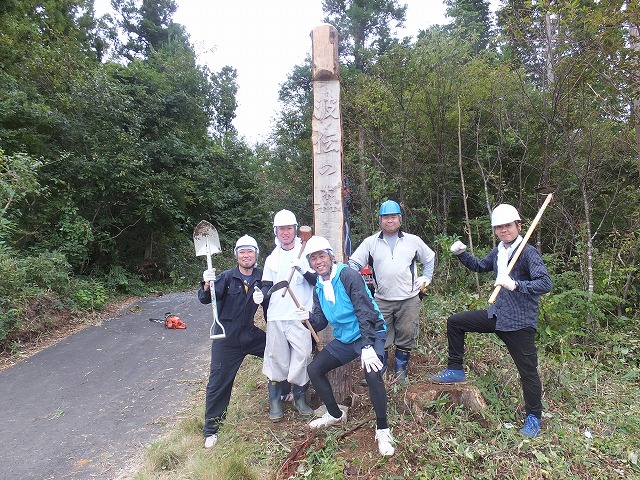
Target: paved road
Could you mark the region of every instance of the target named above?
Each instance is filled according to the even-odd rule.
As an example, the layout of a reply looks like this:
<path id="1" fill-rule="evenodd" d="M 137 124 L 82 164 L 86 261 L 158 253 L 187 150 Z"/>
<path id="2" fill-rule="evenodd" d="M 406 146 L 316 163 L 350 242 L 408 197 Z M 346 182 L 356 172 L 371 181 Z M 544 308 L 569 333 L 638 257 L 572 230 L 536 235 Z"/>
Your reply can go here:
<path id="1" fill-rule="evenodd" d="M 199 304 L 194 291 L 144 299 L 131 305 L 101 325 L 87 328 L 26 360 L 0 372 L 0 396 L 2 407 L 0 414 L 0 479 L 115 479 L 140 449 L 158 437 L 167 423 L 172 421 L 185 402 L 204 381 L 208 371 L 210 342 L 208 338 L 212 315 L 210 306 Z M 166 330 L 162 324 L 150 322 L 149 318 L 164 318 L 164 312 L 171 312 L 187 323 L 187 330 Z"/>

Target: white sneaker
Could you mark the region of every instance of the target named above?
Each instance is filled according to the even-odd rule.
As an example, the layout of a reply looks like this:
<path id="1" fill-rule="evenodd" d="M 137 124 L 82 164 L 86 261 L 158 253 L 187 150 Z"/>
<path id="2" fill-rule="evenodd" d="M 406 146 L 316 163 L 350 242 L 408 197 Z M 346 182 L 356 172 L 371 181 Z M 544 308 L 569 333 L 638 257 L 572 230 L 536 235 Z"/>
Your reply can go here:
<path id="1" fill-rule="evenodd" d="M 375 438 L 378 444 L 378 447 L 381 455 L 386 456 L 391 456 L 394 454 L 395 450 L 393 443 L 395 443 L 395 440 L 391 434 L 389 428 L 384 429 L 377 429 L 376 431 Z"/>
<path id="2" fill-rule="evenodd" d="M 328 411 L 321 417 L 312 421 L 308 424 L 309 428 L 314 429 L 331 426 L 341 423 L 345 423 L 347 419 L 347 412 L 341 409 L 342 415 L 339 419 L 332 416 Z"/>
<path id="3" fill-rule="evenodd" d="M 216 445 L 218 437 L 216 433 L 205 438 L 204 448 L 209 449 Z"/>

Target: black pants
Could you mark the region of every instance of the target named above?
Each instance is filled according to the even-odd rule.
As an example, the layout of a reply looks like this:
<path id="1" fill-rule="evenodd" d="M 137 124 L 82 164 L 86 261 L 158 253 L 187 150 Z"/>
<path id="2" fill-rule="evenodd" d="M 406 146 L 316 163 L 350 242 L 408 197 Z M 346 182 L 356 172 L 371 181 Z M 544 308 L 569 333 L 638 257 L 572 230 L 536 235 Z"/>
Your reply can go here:
<path id="1" fill-rule="evenodd" d="M 326 376 L 328 372 L 350 362 L 343 362 L 334 356 L 325 348 L 318 353 L 308 367 L 308 374 L 316 392 L 322 400 L 326 407 L 328 412 L 334 417 L 339 418 L 342 414 L 335 399 L 330 383 Z M 365 372 L 365 376 L 369 389 L 369 394 L 376 416 L 377 429 L 383 429 L 388 428 L 386 411 L 387 407 L 387 398 L 384 383 L 380 372 Z"/>
<path id="2" fill-rule="evenodd" d="M 496 318 L 487 316 L 487 310 L 476 310 L 457 313 L 448 318 L 447 323 L 448 351 L 448 368 L 458 370 L 463 368 L 464 345 L 466 332 L 488 333 L 495 333 L 505 344 L 518 370 L 521 382 L 526 412 L 540 418 L 542 411 L 542 387 L 537 367 L 538 367 L 537 352 L 535 344 L 535 329 L 530 327 L 514 331 L 496 331 Z"/>
<path id="3" fill-rule="evenodd" d="M 217 433 L 225 416 L 230 400 L 233 384 L 238 371 L 246 355 L 252 355 L 263 359 L 265 347 L 265 333 L 261 330 L 256 328 L 254 334 L 249 342 L 240 346 L 237 341 L 219 340 L 212 341 L 210 372 L 206 392 L 204 436 L 206 437 Z"/>

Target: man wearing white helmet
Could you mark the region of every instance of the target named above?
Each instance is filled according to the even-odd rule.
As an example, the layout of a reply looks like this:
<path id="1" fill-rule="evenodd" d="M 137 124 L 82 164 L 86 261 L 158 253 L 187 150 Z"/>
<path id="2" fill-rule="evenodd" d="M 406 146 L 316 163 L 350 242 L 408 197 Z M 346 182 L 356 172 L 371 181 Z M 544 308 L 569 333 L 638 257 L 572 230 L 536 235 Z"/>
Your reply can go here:
<path id="1" fill-rule="evenodd" d="M 270 379 L 268 384 L 270 403 L 269 417 L 274 423 L 283 419 L 282 396 L 288 386 L 287 382 L 291 384 L 295 409 L 304 416 L 313 415 L 313 410 L 307 405 L 305 397 L 309 381 L 307 367 L 311 359 L 312 342 L 309 330 L 296 319 L 297 306 L 287 290 L 278 290 L 265 299 L 267 292 L 274 284 L 288 279 L 293 268 L 294 274 L 290 282 L 290 288 L 300 305 L 309 308 L 312 304 L 313 285 L 315 284 L 315 276 L 304 257 L 300 258 L 301 241 L 297 234 L 298 223 L 294 214 L 288 210 L 280 210 L 274 217 L 273 225 L 276 247 L 266 259 L 262 279 L 262 289 L 254 292 L 253 299 L 256 304 L 267 303 L 267 313 L 266 346 L 262 372 Z"/>
<path id="2" fill-rule="evenodd" d="M 381 371 L 383 367 L 384 346 L 386 338 L 386 328 L 385 321 L 362 276 L 344 264 L 336 265 L 333 251 L 328 241 L 324 237 L 314 236 L 307 243 L 304 252 L 311 266 L 318 276 L 314 293 L 312 311 L 302 310 L 298 311 L 298 319 L 304 323 L 308 318 L 315 330 L 323 330 L 329 322 L 333 327 L 333 339 L 315 357 L 308 368 L 309 375 L 316 391 L 326 406 L 327 412 L 321 417 L 309 423 L 309 428 L 316 429 L 346 422 L 347 412 L 338 406 L 330 384 L 326 376 L 328 372 L 360 357 L 362 366 L 369 389 L 370 399 L 376 415 L 376 438 L 380 453 L 384 456 L 394 455 L 394 441 L 387 423 L 387 398 Z"/>
<path id="3" fill-rule="evenodd" d="M 466 245 L 457 240 L 450 248 L 465 267 L 476 272 L 494 272 L 495 286 L 502 287 L 495 301 L 487 310 L 465 311 L 452 315 L 447 321 L 448 355 L 448 368 L 430 378 L 438 383 L 447 384 L 462 383 L 466 381 L 463 364 L 465 332 L 494 333 L 505 343 L 518 370 L 523 391 L 526 415 L 524 425 L 520 433 L 534 438 L 539 433 L 542 410 L 542 387 L 537 368 L 538 364 L 535 341 L 540 296 L 551 291 L 552 285 L 550 277 L 539 253 L 536 248 L 527 243 L 509 274 L 505 273 L 508 265 L 523 239 L 520 235 L 521 219 L 516 208 L 508 204 L 501 204 L 494 209 L 491 216 L 492 230 L 501 242 L 488 255 L 480 259 L 466 252 Z"/>
<path id="4" fill-rule="evenodd" d="M 251 355 L 262 358 L 265 350 L 265 332 L 254 325 L 254 317 L 258 307 L 252 299 L 254 287 L 261 287 L 262 269 L 257 267 L 259 250 L 256 240 L 248 235 L 243 235 L 236 243 L 234 253 L 238 264 L 235 268 L 224 271 L 217 278 L 215 268 L 204 271 L 198 298 L 202 304 L 211 304 L 210 283 L 213 279 L 219 320 L 225 327 L 226 337 L 212 341 L 209 379 L 206 390 L 205 421 L 204 428 L 205 448 L 212 448 L 217 443 L 217 433 L 225 417 L 236 375 L 246 355 Z M 215 334 L 222 333 L 220 328 L 217 324 Z"/>
<path id="5" fill-rule="evenodd" d="M 381 203 L 379 214 L 379 223 L 381 231 L 365 239 L 353 253 L 349 259 L 349 266 L 360 272 L 367 264 L 371 268 L 375 290 L 375 298 L 387 324 L 387 338 L 385 348 L 384 364 L 386 369 L 388 350 L 395 345 L 395 360 L 394 373 L 397 380 L 402 381 L 406 379 L 411 352 L 415 347 L 419 332 L 420 295 L 432 281 L 434 266 L 435 254 L 420 237 L 404 232 L 401 227 L 402 221 L 402 213 L 399 204 L 391 199 Z M 422 273 L 418 275 L 418 261 L 422 266 Z"/>

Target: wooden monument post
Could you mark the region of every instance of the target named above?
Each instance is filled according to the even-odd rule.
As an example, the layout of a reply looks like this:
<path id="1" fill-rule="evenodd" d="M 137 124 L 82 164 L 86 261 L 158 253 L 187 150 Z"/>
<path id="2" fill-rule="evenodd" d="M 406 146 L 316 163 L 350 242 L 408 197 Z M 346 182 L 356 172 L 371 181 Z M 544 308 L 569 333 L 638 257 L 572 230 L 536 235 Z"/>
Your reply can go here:
<path id="1" fill-rule="evenodd" d="M 322 24 L 311 31 L 312 45 L 312 72 L 314 105 L 312 120 L 313 180 L 314 233 L 328 239 L 334 250 L 337 262 L 343 263 L 348 260 L 344 254 L 343 176 L 342 171 L 343 162 L 342 129 L 340 106 L 340 81 L 338 55 L 338 33 L 336 28 L 328 24 Z M 330 373 L 329 379 L 333 387 L 336 400 L 342 404 L 351 393 L 350 364 Z M 320 332 L 320 340 L 325 344 L 333 338 L 331 327 Z"/>

